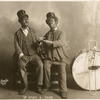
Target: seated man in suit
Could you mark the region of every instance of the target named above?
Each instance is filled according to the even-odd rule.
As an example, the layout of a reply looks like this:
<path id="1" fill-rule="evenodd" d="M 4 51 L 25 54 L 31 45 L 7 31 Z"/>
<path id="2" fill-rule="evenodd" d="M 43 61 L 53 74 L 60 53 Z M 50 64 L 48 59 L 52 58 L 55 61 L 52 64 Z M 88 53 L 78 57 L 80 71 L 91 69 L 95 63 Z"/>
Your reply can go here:
<path id="1" fill-rule="evenodd" d="M 45 81 L 44 79 L 45 85 L 45 90 L 48 90 L 50 87 L 50 81 L 51 73 L 50 69 L 51 67 L 54 63 L 55 62 L 59 62 L 59 88 L 60 94 L 62 98 L 67 98 L 67 84 L 66 80 L 67 82 L 66 69 L 66 65 L 69 65 L 70 63 L 68 56 L 68 51 L 67 53 L 68 48 L 68 44 L 66 40 L 66 33 L 62 32 L 58 27 L 57 25 L 58 23 L 58 19 L 53 12 L 49 12 L 48 14 L 47 12 L 46 18 L 47 16 L 46 22 L 47 24 L 50 28 L 50 30 L 45 34 L 43 42 L 44 53 L 43 57 L 44 63 L 44 71 Z"/>
<path id="2" fill-rule="evenodd" d="M 37 34 L 33 29 L 29 27 L 29 14 L 28 16 L 24 10 L 19 10 L 17 13 L 19 23 L 21 24 L 21 28 L 14 34 L 14 39 L 15 53 L 15 57 L 17 57 L 17 63 L 19 70 L 21 74 L 22 82 L 24 86 L 23 88 L 18 91 L 19 93 L 19 95 L 21 95 L 25 94 L 28 87 L 27 77 L 26 72 L 27 68 L 26 70 L 26 65 L 29 63 L 35 64 L 37 66 L 33 66 L 31 67 L 36 67 L 36 73 L 37 81 L 36 79 L 37 83 L 37 89 L 38 93 L 43 94 L 42 88 L 41 88 L 43 84 L 43 64 L 40 58 L 37 54 L 37 50 L 39 38 Z"/>

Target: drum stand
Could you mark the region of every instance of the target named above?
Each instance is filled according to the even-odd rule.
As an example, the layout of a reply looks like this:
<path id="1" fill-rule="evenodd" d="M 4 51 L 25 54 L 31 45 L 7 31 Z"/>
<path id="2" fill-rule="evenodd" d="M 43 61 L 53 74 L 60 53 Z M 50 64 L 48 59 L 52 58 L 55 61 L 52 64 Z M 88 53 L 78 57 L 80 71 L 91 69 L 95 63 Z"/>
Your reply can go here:
<path id="1" fill-rule="evenodd" d="M 92 58 L 93 62 L 93 65 L 88 67 L 89 71 L 89 90 L 91 95 L 96 95 L 97 94 L 97 90 L 96 83 L 97 85 L 96 81 L 97 83 L 96 76 L 96 72 L 98 68 L 99 70 L 100 66 L 96 65 L 94 65 L 95 55 L 95 51 L 94 53 L 94 57 Z M 94 81 L 95 89 L 93 91 L 91 88 L 91 72 L 94 72 Z"/>
<path id="2" fill-rule="evenodd" d="M 96 81 L 96 71 L 100 66 L 90 66 L 89 68 L 88 66 L 89 72 L 89 90 L 91 95 L 96 95 L 97 94 Z M 91 72 L 94 72 L 94 76 L 95 80 L 94 79 L 95 83 L 94 81 L 95 85 L 95 90 L 91 90 Z"/>

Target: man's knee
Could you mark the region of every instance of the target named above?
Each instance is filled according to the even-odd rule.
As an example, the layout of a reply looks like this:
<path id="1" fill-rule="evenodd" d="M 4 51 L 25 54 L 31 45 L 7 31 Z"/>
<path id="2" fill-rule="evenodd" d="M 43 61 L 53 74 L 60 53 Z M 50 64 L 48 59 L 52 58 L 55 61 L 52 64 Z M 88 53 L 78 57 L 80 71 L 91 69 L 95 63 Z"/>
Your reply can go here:
<path id="1" fill-rule="evenodd" d="M 59 67 L 62 68 L 66 68 L 66 63 L 61 62 Z"/>
<path id="2" fill-rule="evenodd" d="M 20 70 L 21 70 L 21 69 L 25 71 L 26 70 L 26 66 L 27 64 L 23 61 L 20 59 L 18 61 L 18 66 Z"/>
<path id="3" fill-rule="evenodd" d="M 18 59 L 18 66 L 21 66 L 26 65 L 24 61 L 22 59 Z"/>
<path id="4" fill-rule="evenodd" d="M 37 65 L 38 67 L 43 68 L 43 63 L 41 58 L 37 55 L 33 56 L 32 57 L 31 63 L 32 61 L 32 63 Z"/>

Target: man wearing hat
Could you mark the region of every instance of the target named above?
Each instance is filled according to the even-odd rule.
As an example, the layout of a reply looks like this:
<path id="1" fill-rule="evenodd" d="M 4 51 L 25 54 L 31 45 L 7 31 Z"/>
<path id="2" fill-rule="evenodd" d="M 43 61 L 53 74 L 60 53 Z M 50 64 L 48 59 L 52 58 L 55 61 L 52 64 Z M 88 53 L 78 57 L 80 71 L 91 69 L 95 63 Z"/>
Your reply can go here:
<path id="1" fill-rule="evenodd" d="M 29 27 L 29 17 L 24 10 L 19 10 L 17 13 L 19 23 L 21 24 L 21 28 L 15 33 L 14 38 L 15 54 L 17 57 L 17 64 L 21 74 L 22 80 L 22 82 L 24 86 L 23 88 L 19 90 L 19 95 L 21 95 L 25 94 L 28 87 L 27 77 L 26 72 L 26 65 L 29 63 L 35 64 L 37 66 L 31 66 L 36 68 L 37 86 L 38 93 L 43 94 L 43 92 L 41 88 L 41 87 L 43 84 L 43 64 L 40 58 L 37 54 L 37 50 L 39 38 L 37 34 L 33 29 Z"/>
<path id="2" fill-rule="evenodd" d="M 44 52 L 45 52 L 43 60 L 44 60 L 44 71 L 45 81 L 44 79 L 45 85 L 45 90 L 48 90 L 50 87 L 51 73 L 50 69 L 53 64 L 55 64 L 56 61 L 59 65 L 59 73 L 58 71 L 59 77 L 59 88 L 60 94 L 62 98 L 67 98 L 67 85 L 66 80 L 67 82 L 66 73 L 66 65 L 67 67 L 70 63 L 68 55 L 68 48 L 69 50 L 68 44 L 66 40 L 66 33 L 62 32 L 58 27 L 57 25 L 58 23 L 58 19 L 53 12 L 48 12 L 50 13 L 47 13 L 46 17 L 47 17 L 46 21 L 47 25 L 50 27 L 50 30 L 45 34 L 43 42 Z"/>

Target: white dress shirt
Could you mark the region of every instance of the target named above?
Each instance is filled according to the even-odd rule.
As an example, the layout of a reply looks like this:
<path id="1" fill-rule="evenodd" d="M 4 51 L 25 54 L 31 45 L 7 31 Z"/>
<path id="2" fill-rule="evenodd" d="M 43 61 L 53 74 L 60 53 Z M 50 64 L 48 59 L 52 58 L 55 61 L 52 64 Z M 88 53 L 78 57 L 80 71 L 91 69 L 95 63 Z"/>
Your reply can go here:
<path id="1" fill-rule="evenodd" d="M 29 28 L 27 27 L 28 28 L 23 29 L 25 28 L 21 28 L 23 32 L 25 35 L 26 37 L 28 34 Z"/>

